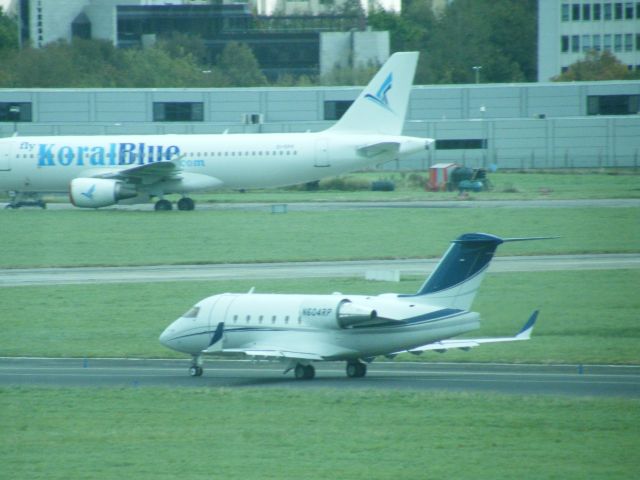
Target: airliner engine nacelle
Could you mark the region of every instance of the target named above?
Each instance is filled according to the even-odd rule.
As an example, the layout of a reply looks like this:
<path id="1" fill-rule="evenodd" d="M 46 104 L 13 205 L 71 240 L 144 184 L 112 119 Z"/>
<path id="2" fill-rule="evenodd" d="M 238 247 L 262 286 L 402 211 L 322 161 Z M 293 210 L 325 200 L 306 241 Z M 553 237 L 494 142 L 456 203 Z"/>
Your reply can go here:
<path id="1" fill-rule="evenodd" d="M 117 180 L 93 178 L 76 178 L 71 181 L 69 193 L 70 199 L 72 204 L 78 207 L 91 208 L 105 207 L 116 203 L 121 200 L 132 198 L 137 196 L 137 191 L 133 188 Z"/>
<path id="2" fill-rule="evenodd" d="M 377 312 L 373 309 L 355 304 L 348 299 L 342 298 L 338 300 L 328 300 L 325 298 L 307 300 L 302 304 L 300 314 L 303 323 L 310 326 L 321 328 L 342 329 L 369 322 L 377 318 Z"/>

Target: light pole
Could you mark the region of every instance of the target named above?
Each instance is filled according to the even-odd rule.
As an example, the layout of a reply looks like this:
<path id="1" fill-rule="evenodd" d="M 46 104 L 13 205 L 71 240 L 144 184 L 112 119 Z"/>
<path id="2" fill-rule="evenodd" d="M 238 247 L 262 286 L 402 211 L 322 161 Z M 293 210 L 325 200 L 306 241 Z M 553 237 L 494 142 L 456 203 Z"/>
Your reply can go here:
<path id="1" fill-rule="evenodd" d="M 11 105 L 9 109 L 9 115 L 12 120 L 14 124 L 14 135 L 18 134 L 17 133 L 17 124 L 20 119 L 20 114 L 21 110 L 19 105 Z"/>
<path id="2" fill-rule="evenodd" d="M 482 66 L 473 66 L 472 69 L 474 70 L 475 74 L 475 83 L 478 84 L 479 82 L 479 73 L 482 68 Z"/>

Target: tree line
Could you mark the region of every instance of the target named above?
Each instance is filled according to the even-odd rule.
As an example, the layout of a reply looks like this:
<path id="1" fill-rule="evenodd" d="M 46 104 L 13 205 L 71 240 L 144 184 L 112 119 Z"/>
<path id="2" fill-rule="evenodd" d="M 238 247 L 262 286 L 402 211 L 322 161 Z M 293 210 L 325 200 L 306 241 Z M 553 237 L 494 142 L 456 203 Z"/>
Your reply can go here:
<path id="1" fill-rule="evenodd" d="M 19 49 L 16 23 L 0 11 L 0 88 L 21 88 L 88 87 L 103 88 L 224 87 L 314 85 L 365 84 L 378 66 L 372 65 L 352 71 L 338 69 L 323 78 L 284 75 L 271 83 L 267 80 L 250 48 L 243 43 L 229 43 L 213 63 L 209 60 L 203 39 L 180 33 L 160 37 L 153 47 L 118 49 L 109 41 L 75 39 L 70 43 L 62 41 L 52 43 L 38 49 L 27 47 Z M 536 81 L 537 0 L 456 0 L 447 4 L 441 12 L 434 12 L 430 0 L 404 0 L 401 14 L 374 7 L 365 20 L 375 30 L 389 30 L 392 51 L 421 51 L 415 83 L 424 84 L 489 83 Z M 609 52 L 590 52 L 586 59 L 574 65 L 556 80 L 624 79 L 635 77 Z M 357 10 L 360 4 L 357 0 L 352 6 Z M 364 15 L 355 11 L 346 13 Z"/>

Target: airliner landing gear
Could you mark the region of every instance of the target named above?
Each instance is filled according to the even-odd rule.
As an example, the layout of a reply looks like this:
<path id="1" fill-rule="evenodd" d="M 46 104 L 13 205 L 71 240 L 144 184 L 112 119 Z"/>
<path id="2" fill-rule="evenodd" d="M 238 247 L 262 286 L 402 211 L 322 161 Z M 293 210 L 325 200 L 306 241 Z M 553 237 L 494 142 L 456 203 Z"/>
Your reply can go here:
<path id="1" fill-rule="evenodd" d="M 195 204 L 194 200 L 189 197 L 182 197 L 179 201 L 178 199 L 177 206 L 178 210 L 185 211 L 189 211 L 194 210 L 195 206 Z"/>
<path id="2" fill-rule="evenodd" d="M 357 361 L 355 362 L 348 362 L 346 368 L 346 373 L 348 377 L 353 378 L 360 378 L 366 376 L 367 368 L 366 364 Z"/>
<path id="3" fill-rule="evenodd" d="M 171 211 L 173 207 L 170 201 L 165 199 L 161 199 L 156 202 L 154 207 L 155 211 Z"/>
<path id="4" fill-rule="evenodd" d="M 303 365 L 299 363 L 296 366 L 294 372 L 296 379 L 312 380 L 315 376 L 315 368 L 311 365 Z"/>
<path id="5" fill-rule="evenodd" d="M 189 369 L 189 374 L 193 377 L 197 377 L 202 376 L 203 372 L 202 363 L 203 365 L 203 360 L 201 355 L 194 355 L 192 358 L 192 364 Z"/>

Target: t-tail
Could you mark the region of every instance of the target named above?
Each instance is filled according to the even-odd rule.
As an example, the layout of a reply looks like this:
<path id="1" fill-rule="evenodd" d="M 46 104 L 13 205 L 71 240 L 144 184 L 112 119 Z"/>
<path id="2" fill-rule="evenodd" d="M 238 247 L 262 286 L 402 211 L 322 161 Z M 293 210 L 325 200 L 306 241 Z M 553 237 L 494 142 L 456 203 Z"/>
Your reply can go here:
<path id="1" fill-rule="evenodd" d="M 454 240 L 434 271 L 429 276 L 416 294 L 411 297 L 445 307 L 469 310 L 481 283 L 498 246 L 505 242 L 548 239 L 556 237 L 500 238 L 491 234 L 479 233 L 466 233 Z"/>
<path id="2" fill-rule="evenodd" d="M 374 133 L 388 135 L 401 135 L 405 120 L 419 52 L 397 52 L 391 56 L 337 123 L 328 130 L 334 133 Z"/>

